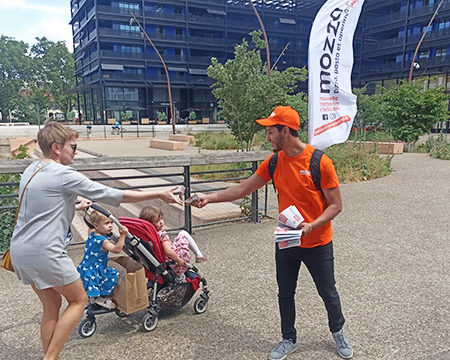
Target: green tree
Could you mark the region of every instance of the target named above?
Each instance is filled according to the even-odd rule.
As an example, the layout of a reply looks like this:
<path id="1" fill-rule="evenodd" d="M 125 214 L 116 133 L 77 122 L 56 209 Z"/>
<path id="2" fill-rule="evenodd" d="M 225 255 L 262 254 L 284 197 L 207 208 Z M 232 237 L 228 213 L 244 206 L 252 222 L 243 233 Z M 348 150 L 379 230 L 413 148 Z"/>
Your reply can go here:
<path id="1" fill-rule="evenodd" d="M 23 92 L 26 84 L 30 79 L 32 72 L 31 58 L 29 57 L 27 44 L 21 41 L 17 41 L 1 34 L 0 39 L 0 110 L 2 111 L 4 120 L 9 115 L 9 111 L 14 111 L 14 116 L 17 117 L 16 111 L 18 102 L 20 103 L 23 96 Z"/>
<path id="2" fill-rule="evenodd" d="M 383 122 L 383 110 L 384 104 L 381 97 L 381 94 L 367 95 L 366 91 L 366 87 L 360 88 L 353 89 L 353 93 L 357 96 L 357 107 L 358 111 L 354 121 L 354 125 L 360 130 L 369 125 L 376 126 L 380 126 Z"/>
<path id="3" fill-rule="evenodd" d="M 241 44 L 235 46 L 234 59 L 229 60 L 224 64 L 219 63 L 216 58 L 212 58 L 211 64 L 208 68 L 208 76 L 216 81 L 212 86 L 214 94 L 218 101 L 221 117 L 227 119 L 227 125 L 240 145 L 240 149 L 250 150 L 254 135 L 262 127 L 256 123 L 255 119 L 267 117 L 277 105 L 289 105 L 299 111 L 302 118 L 306 120 L 307 106 L 304 94 L 293 94 L 297 89 L 299 82 L 305 81 L 307 70 L 291 67 L 283 71 L 273 70 L 270 79 L 267 75 L 267 68 L 262 61 L 260 51 L 265 45 L 261 38 L 261 31 L 255 31 L 251 33 L 253 46 L 250 50 L 248 41 L 243 39 Z"/>
<path id="4" fill-rule="evenodd" d="M 448 97 L 442 87 L 434 88 L 427 90 L 423 90 L 423 85 L 419 83 L 415 84 L 403 82 L 395 87 L 383 93 L 381 97 L 384 104 L 382 111 L 383 113 L 383 122 L 387 128 L 389 128 L 395 138 L 407 142 L 415 143 L 421 135 L 429 133 L 431 128 L 436 122 L 446 120 L 448 117 L 447 103 Z"/>
<path id="5" fill-rule="evenodd" d="M 76 100 L 76 95 L 70 92 L 75 86 L 75 69 L 73 56 L 69 51 L 63 41 L 53 42 L 44 37 L 42 38 L 36 38 L 38 42 L 31 47 L 30 51 L 33 58 L 34 78 L 34 85 L 33 92 L 37 98 L 42 99 L 46 98 L 58 108 L 64 115 L 66 121 Z"/>

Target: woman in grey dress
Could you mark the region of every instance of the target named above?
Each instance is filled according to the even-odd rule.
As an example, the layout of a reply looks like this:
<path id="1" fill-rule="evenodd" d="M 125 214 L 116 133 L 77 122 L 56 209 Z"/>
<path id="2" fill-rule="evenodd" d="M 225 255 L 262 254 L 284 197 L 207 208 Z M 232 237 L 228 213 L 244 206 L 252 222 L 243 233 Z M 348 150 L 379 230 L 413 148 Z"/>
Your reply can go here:
<path id="1" fill-rule="evenodd" d="M 42 160 L 34 162 L 27 167 L 22 176 L 19 190 L 21 195 L 28 180 L 36 173 L 25 189 L 17 223 L 13 235 L 10 248 L 12 264 L 19 279 L 25 284 L 31 286 L 38 296 L 43 306 L 43 315 L 41 323 L 41 336 L 44 352 L 44 360 L 57 359 L 65 342 L 76 326 L 87 302 L 87 297 L 78 273 L 71 259 L 67 254 L 67 248 L 72 236 L 70 229 L 75 210 L 85 209 L 94 201 L 101 201 L 117 207 L 122 202 L 135 202 L 159 198 L 168 203 L 182 203 L 171 191 L 157 192 L 145 192 L 114 189 L 92 181 L 68 165 L 72 164 L 76 151 L 77 132 L 63 125 L 51 122 L 38 132 L 38 142 L 44 156 Z M 61 316 L 59 314 L 63 295 L 69 304 Z M 77 195 L 90 200 L 84 199 L 76 205 Z"/>

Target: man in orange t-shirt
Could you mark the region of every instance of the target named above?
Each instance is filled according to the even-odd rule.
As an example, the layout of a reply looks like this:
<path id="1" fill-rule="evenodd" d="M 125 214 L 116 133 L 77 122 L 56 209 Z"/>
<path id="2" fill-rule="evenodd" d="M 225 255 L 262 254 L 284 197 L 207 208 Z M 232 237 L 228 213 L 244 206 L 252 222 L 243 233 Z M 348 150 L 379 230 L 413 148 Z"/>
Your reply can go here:
<path id="1" fill-rule="evenodd" d="M 301 244 L 297 247 L 283 248 L 276 247 L 276 266 L 281 323 L 282 341 L 273 348 L 269 356 L 270 360 L 281 360 L 297 349 L 297 336 L 295 326 L 295 293 L 300 266 L 302 261 L 309 271 L 324 302 L 328 315 L 329 327 L 335 341 L 339 355 L 344 358 L 352 358 L 353 350 L 343 328 L 344 318 L 341 309 L 340 299 L 335 286 L 331 220 L 342 210 L 342 203 L 337 176 L 332 161 L 324 154 L 320 160 L 321 183 L 321 191 L 316 189 L 310 170 L 310 160 L 315 148 L 299 140 L 298 133 L 300 122 L 299 114 L 289 106 L 277 106 L 268 118 L 256 120 L 259 124 L 266 127 L 267 139 L 278 154 L 277 165 L 273 177 L 278 193 L 279 213 L 293 204 L 306 220 L 297 227 L 302 230 Z M 198 199 L 192 202 L 193 206 L 202 207 L 209 203 L 231 201 L 242 198 L 262 187 L 271 179 L 268 168 L 271 155 L 259 166 L 255 174 L 239 184 L 218 192 L 205 195 L 198 195 Z"/>

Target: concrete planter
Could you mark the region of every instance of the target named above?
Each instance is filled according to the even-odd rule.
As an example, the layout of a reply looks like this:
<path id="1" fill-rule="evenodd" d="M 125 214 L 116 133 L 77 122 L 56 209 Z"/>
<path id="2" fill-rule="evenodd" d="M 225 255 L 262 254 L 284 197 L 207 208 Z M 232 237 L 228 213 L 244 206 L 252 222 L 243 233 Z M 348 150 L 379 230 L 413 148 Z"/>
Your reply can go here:
<path id="1" fill-rule="evenodd" d="M 402 142 L 379 142 L 365 141 L 359 142 L 363 144 L 364 144 L 364 148 L 368 150 L 370 150 L 374 148 L 374 146 L 378 146 L 380 155 L 381 154 L 403 154 L 404 148 L 404 143 Z M 350 147 L 354 145 L 354 141 L 347 141 L 346 144 Z"/>

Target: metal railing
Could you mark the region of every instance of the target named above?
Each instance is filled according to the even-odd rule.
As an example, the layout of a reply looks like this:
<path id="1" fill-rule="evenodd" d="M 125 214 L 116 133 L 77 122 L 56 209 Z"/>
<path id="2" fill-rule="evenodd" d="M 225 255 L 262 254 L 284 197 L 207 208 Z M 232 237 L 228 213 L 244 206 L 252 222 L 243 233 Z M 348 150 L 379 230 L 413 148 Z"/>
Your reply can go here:
<path id="1" fill-rule="evenodd" d="M 185 195 L 187 197 L 196 192 L 207 193 L 221 190 L 226 188 L 234 183 L 247 178 L 256 171 L 259 161 L 266 159 L 270 152 L 235 152 L 231 157 L 229 152 L 209 155 L 192 155 L 166 156 L 123 158 L 103 157 L 79 159 L 72 165 L 79 171 L 94 171 L 96 175 L 91 177 L 92 180 L 104 183 L 122 189 L 149 189 L 171 187 L 182 185 L 186 188 Z M 2 244 L 12 235 L 13 222 L 18 200 L 18 174 L 22 173 L 32 160 L 0 160 L 0 179 L 7 177 L 13 181 L 0 182 L 0 218 L 4 220 L 0 221 L 0 253 Z M 191 207 L 184 205 L 184 223 L 182 227 L 167 229 L 171 231 L 183 229 L 189 232 L 194 228 L 241 220 L 250 220 L 257 223 L 261 213 L 267 215 L 267 187 L 266 185 L 264 204 L 260 212 L 258 201 L 258 190 L 251 194 L 251 199 L 248 205 L 241 203 L 241 208 L 246 207 L 247 215 L 193 224 Z M 239 167 L 231 169 L 220 170 L 192 171 L 192 167 L 199 165 L 227 164 L 238 163 Z M 103 170 L 139 170 L 143 173 L 138 175 L 106 176 L 98 175 Z M 228 174 L 225 178 L 210 180 L 200 178 L 200 176 L 217 174 L 219 173 Z M 149 185 L 131 185 L 129 180 L 136 180 L 149 179 Z M 166 171 L 169 166 L 171 171 Z"/>

